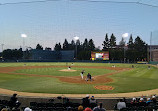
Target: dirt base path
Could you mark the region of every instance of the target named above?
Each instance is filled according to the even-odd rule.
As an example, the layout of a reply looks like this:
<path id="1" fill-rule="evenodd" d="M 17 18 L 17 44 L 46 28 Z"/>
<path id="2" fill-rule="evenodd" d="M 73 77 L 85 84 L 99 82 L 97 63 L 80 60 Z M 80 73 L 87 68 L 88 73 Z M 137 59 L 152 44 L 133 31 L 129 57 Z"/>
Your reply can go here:
<path id="1" fill-rule="evenodd" d="M 10 95 L 9 96 L 15 93 L 16 93 L 20 96 L 24 97 L 37 98 L 42 98 L 55 97 L 62 96 L 72 98 L 81 98 L 85 97 L 86 94 L 53 94 L 39 93 L 35 93 L 21 92 L 9 90 L 0 88 L 0 94 L 6 95 Z M 95 96 L 97 98 L 117 98 L 121 97 L 119 98 L 123 97 L 130 98 L 134 97 L 149 96 L 155 94 L 157 94 L 158 96 L 158 89 L 153 89 L 155 90 L 142 91 L 138 92 L 122 93 L 106 94 L 89 94 Z"/>

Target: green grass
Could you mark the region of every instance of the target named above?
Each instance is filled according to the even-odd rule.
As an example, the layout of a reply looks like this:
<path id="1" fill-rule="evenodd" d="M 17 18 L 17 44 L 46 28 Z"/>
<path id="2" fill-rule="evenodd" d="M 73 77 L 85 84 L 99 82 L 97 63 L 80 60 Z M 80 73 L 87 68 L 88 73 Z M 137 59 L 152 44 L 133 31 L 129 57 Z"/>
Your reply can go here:
<path id="1" fill-rule="evenodd" d="M 48 93 L 69 94 L 85 94 L 89 93 L 98 94 L 114 93 L 131 92 L 143 91 L 158 88 L 157 83 L 158 85 L 158 69 L 154 67 L 150 67 L 152 68 L 148 70 L 147 65 L 139 64 L 134 64 L 135 68 L 131 70 L 123 72 L 110 76 L 110 77 L 114 79 L 114 83 L 102 84 L 92 84 L 94 85 L 86 84 L 74 84 L 62 82 L 55 78 L 43 77 L 32 77 L 25 75 L 17 75 L 13 74 L 13 75 L 8 74 L 0 73 L 0 88 L 8 89 L 13 90 L 26 92 L 43 93 Z M 80 72 L 81 72 L 82 68 L 72 68 L 78 71 L 74 72 L 63 72 L 57 71 L 64 68 L 37 68 L 35 69 L 26 69 L 15 71 L 18 73 L 34 74 L 43 75 L 67 76 L 79 76 Z M 9 67 L 24 66 L 24 64 L 28 66 L 52 66 L 61 65 L 65 66 L 67 64 L 66 63 L 0 63 L 0 67 Z M 114 71 L 111 70 L 101 69 L 84 68 L 86 72 L 86 75 L 89 71 L 92 75 L 97 75 L 106 74 Z M 114 64 L 96 63 L 74 63 L 75 66 L 108 66 L 110 67 Z M 105 91 L 95 89 L 94 88 L 95 85 L 109 85 L 115 87 L 115 90 Z M 127 67 L 127 68 L 131 67 L 131 64 L 115 64 L 116 67 Z M 72 63 L 68 63 L 70 66 L 71 64 Z"/>
<path id="2" fill-rule="evenodd" d="M 42 75 L 46 75 L 61 76 L 80 76 L 81 71 L 84 69 L 85 71 L 85 75 L 87 75 L 89 73 L 93 76 L 106 74 L 109 73 L 114 72 L 114 70 L 102 69 L 97 70 L 93 68 L 74 68 L 76 67 L 72 68 L 74 67 L 70 68 L 77 71 L 73 72 L 63 72 L 58 70 L 67 69 L 65 66 L 65 68 L 63 67 L 61 68 L 42 68 L 28 69 L 18 70 L 14 72 L 19 73 L 31 74 Z"/>

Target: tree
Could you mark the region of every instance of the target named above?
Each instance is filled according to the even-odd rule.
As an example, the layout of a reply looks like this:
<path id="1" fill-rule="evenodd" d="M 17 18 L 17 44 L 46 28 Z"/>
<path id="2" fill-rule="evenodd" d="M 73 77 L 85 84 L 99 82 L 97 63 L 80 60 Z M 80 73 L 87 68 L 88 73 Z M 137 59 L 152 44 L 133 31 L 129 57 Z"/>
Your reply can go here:
<path id="1" fill-rule="evenodd" d="M 91 51 L 94 51 L 95 47 L 94 41 L 91 39 L 90 38 L 89 42 L 88 46 L 89 44 L 89 48 L 87 48 Z"/>
<path id="2" fill-rule="evenodd" d="M 110 48 L 114 48 L 116 45 L 116 38 L 112 32 L 111 38 L 110 36 L 110 41 L 109 42 Z"/>
<path id="3" fill-rule="evenodd" d="M 76 45 L 74 40 L 73 39 L 69 45 L 69 49 L 71 50 L 75 50 L 75 45 Z"/>
<path id="4" fill-rule="evenodd" d="M 66 38 L 63 44 L 63 50 L 69 50 L 69 44 Z"/>
<path id="5" fill-rule="evenodd" d="M 136 39 L 135 38 L 134 46 L 134 50 L 136 50 L 137 60 L 139 60 L 139 61 L 147 59 L 147 45 L 138 35 Z"/>
<path id="6" fill-rule="evenodd" d="M 15 60 L 21 59 L 23 56 L 21 47 L 18 51 L 18 49 L 14 49 L 10 50 L 12 49 L 7 49 L 3 51 L 3 57 L 4 59 Z"/>
<path id="7" fill-rule="evenodd" d="M 123 48 L 125 46 L 125 42 L 123 36 L 121 40 L 119 43 L 119 45 Z"/>
<path id="8" fill-rule="evenodd" d="M 44 50 L 43 49 L 42 45 L 38 44 L 37 43 L 36 49 L 40 50 Z"/>
<path id="9" fill-rule="evenodd" d="M 109 47 L 109 43 L 108 34 L 106 32 L 105 41 L 104 40 L 102 46 L 103 44 L 103 50 L 107 50 Z"/>
<path id="10" fill-rule="evenodd" d="M 11 49 L 7 49 L 3 51 L 3 58 L 6 59 L 12 59 L 13 55 L 12 54 L 12 50 Z"/>
<path id="11" fill-rule="evenodd" d="M 54 48 L 55 51 L 60 51 L 61 50 L 61 46 L 60 41 L 57 45 L 57 42 Z"/>
<path id="12" fill-rule="evenodd" d="M 87 39 L 87 37 L 84 41 L 83 46 L 83 50 L 87 51 L 89 47 L 88 48 L 89 44 L 89 43 Z"/>
<path id="13" fill-rule="evenodd" d="M 128 46 L 129 49 L 133 49 L 134 48 L 133 37 L 132 39 L 132 35 L 131 33 L 129 40 L 128 44 L 127 42 Z"/>
<path id="14" fill-rule="evenodd" d="M 87 51 L 83 50 L 79 52 L 81 53 L 78 54 L 78 59 L 81 60 L 90 60 L 91 56 L 91 51 Z"/>

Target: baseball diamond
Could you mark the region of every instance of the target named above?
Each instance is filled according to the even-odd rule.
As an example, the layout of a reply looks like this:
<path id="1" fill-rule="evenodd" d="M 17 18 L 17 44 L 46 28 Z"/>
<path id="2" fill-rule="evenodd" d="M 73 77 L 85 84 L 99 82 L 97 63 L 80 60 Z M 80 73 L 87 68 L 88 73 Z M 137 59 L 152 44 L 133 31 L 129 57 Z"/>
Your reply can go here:
<path id="1" fill-rule="evenodd" d="M 144 91 L 155 89 L 157 89 L 157 68 L 152 66 L 148 70 L 148 65 L 140 64 L 124 64 L 102 63 L 74 63 L 70 70 L 67 70 L 67 68 L 66 63 L 62 62 L 61 63 L 57 63 L 53 62 L 55 63 L 6 63 L 0 64 L 0 88 L 14 91 L 23 92 L 35 93 L 56 94 L 105 94 L 122 93 L 126 93 Z M 93 81 L 86 81 L 85 78 L 89 72 L 92 76 Z M 84 79 L 81 78 L 80 73 L 83 69 L 85 72 L 83 75 Z M 133 65 L 136 67 L 132 68 L 132 66 Z M 117 67 L 112 67 L 114 65 Z M 70 64 L 72 63 L 67 63 Z M 152 81 L 154 82 L 149 82 Z"/>

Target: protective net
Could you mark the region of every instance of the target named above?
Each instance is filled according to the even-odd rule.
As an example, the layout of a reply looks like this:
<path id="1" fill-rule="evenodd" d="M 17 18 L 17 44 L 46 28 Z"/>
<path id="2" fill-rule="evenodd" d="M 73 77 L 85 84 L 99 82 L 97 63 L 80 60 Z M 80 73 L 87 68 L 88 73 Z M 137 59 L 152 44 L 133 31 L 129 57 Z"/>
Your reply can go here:
<path id="1" fill-rule="evenodd" d="M 151 45 L 158 45 L 158 30 L 154 31 L 153 31 L 150 39 L 152 39 L 150 41 Z"/>

